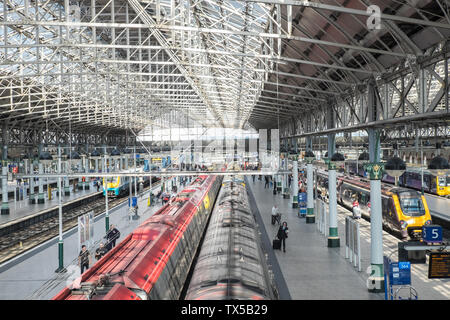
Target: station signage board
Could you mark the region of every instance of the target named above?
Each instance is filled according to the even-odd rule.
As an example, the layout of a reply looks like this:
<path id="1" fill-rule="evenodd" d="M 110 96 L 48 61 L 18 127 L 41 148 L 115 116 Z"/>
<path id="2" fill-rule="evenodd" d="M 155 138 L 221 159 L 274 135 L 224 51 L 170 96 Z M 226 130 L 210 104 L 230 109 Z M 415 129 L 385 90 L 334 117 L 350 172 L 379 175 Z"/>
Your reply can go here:
<path id="1" fill-rule="evenodd" d="M 442 238 L 442 227 L 438 225 L 427 225 L 423 227 L 422 236 L 423 240 L 427 243 L 441 243 L 443 239 Z"/>
<path id="2" fill-rule="evenodd" d="M 411 266 L 410 262 L 394 262 L 389 264 L 389 270 L 390 284 L 393 285 L 410 285 L 411 283 Z"/>
<path id="3" fill-rule="evenodd" d="M 432 252 L 429 256 L 429 262 L 428 277 L 429 279 L 450 278 L 450 252 Z"/>

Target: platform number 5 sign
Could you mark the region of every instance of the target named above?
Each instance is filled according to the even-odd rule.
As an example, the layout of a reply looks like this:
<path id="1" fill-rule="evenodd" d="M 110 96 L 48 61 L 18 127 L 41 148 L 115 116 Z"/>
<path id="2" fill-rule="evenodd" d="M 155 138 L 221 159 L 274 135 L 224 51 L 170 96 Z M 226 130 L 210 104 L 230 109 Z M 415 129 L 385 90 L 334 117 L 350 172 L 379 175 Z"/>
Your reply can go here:
<path id="1" fill-rule="evenodd" d="M 430 243 L 441 243 L 442 241 L 442 227 L 437 225 L 428 225 L 423 227 L 422 237 L 425 242 Z"/>

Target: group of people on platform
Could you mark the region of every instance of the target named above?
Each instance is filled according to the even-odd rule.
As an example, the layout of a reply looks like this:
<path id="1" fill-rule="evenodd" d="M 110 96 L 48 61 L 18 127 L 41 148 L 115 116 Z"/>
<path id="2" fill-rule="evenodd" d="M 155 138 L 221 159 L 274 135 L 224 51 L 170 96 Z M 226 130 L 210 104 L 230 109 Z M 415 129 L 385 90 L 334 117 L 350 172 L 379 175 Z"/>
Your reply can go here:
<path id="1" fill-rule="evenodd" d="M 95 252 L 95 256 L 96 260 L 99 260 L 113 248 L 115 247 L 117 239 L 121 238 L 120 237 L 120 232 L 112 223 L 107 233 L 104 238 L 106 239 L 106 244 L 100 243 L 98 247 Z M 82 245 L 81 250 L 78 256 L 78 264 L 81 270 L 81 274 L 91 266 L 92 262 L 92 258 L 90 253 L 86 246 L 87 245 Z"/>

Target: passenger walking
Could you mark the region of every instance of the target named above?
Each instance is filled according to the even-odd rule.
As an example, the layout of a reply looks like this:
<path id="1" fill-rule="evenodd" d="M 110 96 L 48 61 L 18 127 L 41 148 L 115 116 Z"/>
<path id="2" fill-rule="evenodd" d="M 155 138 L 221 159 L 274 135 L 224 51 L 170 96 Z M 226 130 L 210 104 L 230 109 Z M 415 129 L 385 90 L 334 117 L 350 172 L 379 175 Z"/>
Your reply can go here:
<path id="1" fill-rule="evenodd" d="M 282 243 L 284 253 L 285 251 L 286 253 L 286 238 L 288 238 L 288 230 L 287 223 L 285 220 L 282 225 L 280 227 L 277 234 L 278 239 L 280 239 Z"/>
<path id="2" fill-rule="evenodd" d="M 354 193 L 353 197 L 352 208 L 353 217 L 354 219 L 358 219 L 361 218 L 360 208 L 356 193 L 355 195 Z"/>
<path id="3" fill-rule="evenodd" d="M 106 238 L 108 242 L 106 248 L 107 246 L 107 251 L 110 251 L 116 245 L 116 241 L 120 236 L 120 232 L 116 229 L 114 225 L 111 225 L 109 230 L 106 236 Z"/>
<path id="4" fill-rule="evenodd" d="M 279 215 L 277 205 L 275 204 L 272 209 L 272 215 L 271 213 L 272 222 L 271 220 L 272 224 L 273 226 L 277 220 L 277 219 Z"/>
<path id="5" fill-rule="evenodd" d="M 268 176 L 264 176 L 265 182 L 264 188 L 267 188 L 269 185 L 269 180 Z"/>
<path id="6" fill-rule="evenodd" d="M 89 269 L 89 267 L 91 260 L 90 254 L 85 245 L 82 245 L 82 247 L 78 257 L 78 266 L 79 264 L 81 271 L 81 273 L 82 275 L 85 270 Z"/>

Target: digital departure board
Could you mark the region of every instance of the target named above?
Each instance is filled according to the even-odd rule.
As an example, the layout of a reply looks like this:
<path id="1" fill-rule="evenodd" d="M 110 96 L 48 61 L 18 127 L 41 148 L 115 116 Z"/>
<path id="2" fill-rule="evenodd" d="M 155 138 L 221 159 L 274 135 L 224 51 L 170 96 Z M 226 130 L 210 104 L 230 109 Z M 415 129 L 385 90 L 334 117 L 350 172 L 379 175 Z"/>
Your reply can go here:
<path id="1" fill-rule="evenodd" d="M 432 252 L 434 253 L 430 253 L 429 264 L 428 277 L 429 279 L 440 278 L 450 278 L 450 252 L 442 252 L 438 253 L 436 252 Z"/>

